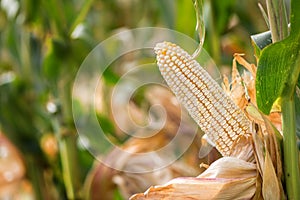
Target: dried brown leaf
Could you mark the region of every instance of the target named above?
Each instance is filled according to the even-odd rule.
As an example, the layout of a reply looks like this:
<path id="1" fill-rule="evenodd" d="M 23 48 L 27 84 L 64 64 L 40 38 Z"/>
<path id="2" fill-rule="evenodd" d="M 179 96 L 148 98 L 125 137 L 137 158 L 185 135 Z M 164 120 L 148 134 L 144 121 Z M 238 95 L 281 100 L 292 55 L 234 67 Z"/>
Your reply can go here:
<path id="1" fill-rule="evenodd" d="M 263 170 L 263 178 L 262 193 L 265 200 L 279 200 L 281 196 L 280 193 L 280 188 L 279 184 L 274 167 L 272 161 L 268 152 L 266 152 L 264 169 Z"/>
<path id="2" fill-rule="evenodd" d="M 137 194 L 131 197 L 132 200 L 149 199 L 220 199 L 250 199 L 254 196 L 256 189 L 256 178 L 257 174 L 256 169 L 256 165 L 233 157 L 224 157 L 214 162 L 214 163 L 202 174 L 195 178 L 186 178 L 188 177 L 174 179 L 164 185 L 160 186 L 151 187 L 144 193 Z"/>
<path id="3" fill-rule="evenodd" d="M 151 187 L 144 193 L 137 194 L 131 197 L 130 200 L 157 199 L 173 200 L 186 199 L 204 200 L 217 199 L 223 200 L 242 199 L 251 199 L 255 192 L 255 185 L 256 177 L 231 179 L 217 178 L 186 178 L 180 178 L 174 179 L 165 185 L 161 186 Z"/>
<path id="4" fill-rule="evenodd" d="M 235 178 L 239 178 L 256 177 L 257 172 L 256 171 L 256 164 L 251 163 L 234 157 L 223 157 L 211 164 L 209 168 L 200 175 L 199 174 L 198 178 L 229 178 L 227 179 Z"/>

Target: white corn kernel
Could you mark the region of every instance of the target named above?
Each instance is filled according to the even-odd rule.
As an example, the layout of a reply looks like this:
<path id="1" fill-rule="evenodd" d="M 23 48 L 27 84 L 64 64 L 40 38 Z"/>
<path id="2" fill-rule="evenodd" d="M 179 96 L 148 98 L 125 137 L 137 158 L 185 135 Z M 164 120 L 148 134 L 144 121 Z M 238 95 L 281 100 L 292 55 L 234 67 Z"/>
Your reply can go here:
<path id="1" fill-rule="evenodd" d="M 207 135 L 210 140 L 215 143 L 218 150 L 223 156 L 228 156 L 232 150 L 234 141 L 240 136 L 250 136 L 250 122 L 246 117 L 243 112 L 225 93 L 215 80 L 213 80 L 206 70 L 203 69 L 197 61 L 193 60 L 191 56 L 177 45 L 167 42 L 156 44 L 155 51 L 157 55 L 157 62 L 162 75 L 171 89 L 183 105 L 185 106 L 189 113 Z"/>

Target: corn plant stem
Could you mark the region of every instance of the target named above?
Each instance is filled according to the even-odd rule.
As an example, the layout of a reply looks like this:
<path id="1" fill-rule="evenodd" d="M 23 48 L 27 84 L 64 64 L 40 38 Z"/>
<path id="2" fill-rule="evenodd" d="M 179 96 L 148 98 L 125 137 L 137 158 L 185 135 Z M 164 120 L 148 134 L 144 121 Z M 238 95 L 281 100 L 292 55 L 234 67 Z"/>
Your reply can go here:
<path id="1" fill-rule="evenodd" d="M 283 136 L 283 140 L 284 162 L 284 167 L 285 179 L 287 194 L 289 200 L 295 200 L 300 199 L 300 181 L 298 161 L 298 150 L 296 142 L 296 138 L 295 113 L 295 103 L 292 96 L 292 98 L 284 98 L 282 102 L 282 114 Z"/>
<path id="2" fill-rule="evenodd" d="M 76 159 L 76 140 L 73 135 L 69 134 L 71 135 L 65 136 L 64 135 L 60 142 L 60 153 L 64 180 L 68 199 L 78 199 L 79 197 L 78 191 L 79 189 L 77 180 L 79 175 L 77 172 L 76 167 L 77 164 Z"/>
<path id="3" fill-rule="evenodd" d="M 277 42 L 281 40 L 282 40 L 288 36 L 288 26 L 286 10 L 284 1 L 282 0 L 266 0 L 267 8 L 269 19 L 270 28 L 272 36 L 273 43 Z"/>
<path id="4" fill-rule="evenodd" d="M 59 145 L 59 150 L 61 161 L 62 167 L 62 171 L 64 183 L 68 199 L 79 199 L 78 192 L 80 186 L 78 185 L 81 184 L 77 181 L 79 176 L 78 169 L 77 157 L 76 146 L 76 135 L 68 132 L 71 131 L 67 129 L 68 133 L 62 133 L 64 132 L 61 127 L 58 121 L 55 117 L 52 121 L 52 122 Z"/>

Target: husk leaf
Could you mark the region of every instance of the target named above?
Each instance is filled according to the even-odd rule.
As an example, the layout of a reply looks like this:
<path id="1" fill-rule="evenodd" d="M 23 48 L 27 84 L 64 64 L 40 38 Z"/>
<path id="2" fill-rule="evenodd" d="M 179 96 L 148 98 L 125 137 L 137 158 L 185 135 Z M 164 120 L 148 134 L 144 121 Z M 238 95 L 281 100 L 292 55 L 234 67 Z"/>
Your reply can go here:
<path id="1" fill-rule="evenodd" d="M 223 157 L 216 161 L 204 172 L 196 178 L 186 177 L 173 179 L 165 185 L 152 187 L 148 189 L 145 193 L 136 194 L 130 198 L 131 200 L 154 199 L 201 199 L 205 200 L 214 199 L 250 199 L 254 196 L 256 189 L 256 178 L 257 174 L 256 169 L 256 165 L 234 157 Z"/>

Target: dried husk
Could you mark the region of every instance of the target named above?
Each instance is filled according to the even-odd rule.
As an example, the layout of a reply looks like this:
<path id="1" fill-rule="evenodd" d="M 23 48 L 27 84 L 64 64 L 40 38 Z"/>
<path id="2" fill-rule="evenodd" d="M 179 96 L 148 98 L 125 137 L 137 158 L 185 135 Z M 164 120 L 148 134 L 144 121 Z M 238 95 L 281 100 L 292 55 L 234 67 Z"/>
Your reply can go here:
<path id="1" fill-rule="evenodd" d="M 279 184 L 274 167 L 268 151 L 266 153 L 265 159 L 265 163 L 263 171 L 263 179 L 262 192 L 264 199 L 266 199 L 279 200 L 281 195 L 280 194 L 280 188 Z"/>
<path id="2" fill-rule="evenodd" d="M 262 182 L 262 195 L 264 199 L 285 199 L 284 190 L 283 191 L 282 181 L 283 175 L 281 159 L 281 150 L 279 144 L 281 143 L 282 137 L 280 133 L 275 129 L 267 118 L 267 117 L 260 113 L 253 106 L 250 110 L 252 115 L 256 115 L 256 119 L 263 120 L 257 128 L 256 134 L 253 134 L 254 145 L 254 149 L 257 162 L 257 169 L 260 175 Z"/>
<path id="3" fill-rule="evenodd" d="M 250 199 L 254 196 L 256 189 L 256 165 L 233 157 L 224 157 L 214 162 L 204 173 L 195 178 L 187 177 L 174 179 L 164 185 L 149 188 L 145 193 L 135 195 L 130 198 L 131 200 L 152 199 L 201 199 L 205 200 L 214 199 Z"/>
<path id="4" fill-rule="evenodd" d="M 220 199 L 250 199 L 255 191 L 253 187 L 255 183 L 255 179 L 229 179 L 215 178 L 217 179 L 191 178 L 186 177 L 184 178 L 178 178 L 173 180 L 164 186 L 157 186 L 149 188 L 144 194 L 137 194 L 131 197 L 130 200 L 137 200 L 150 199 L 154 200 L 163 199 L 167 200 L 170 199 L 195 199 L 199 200 Z"/>

